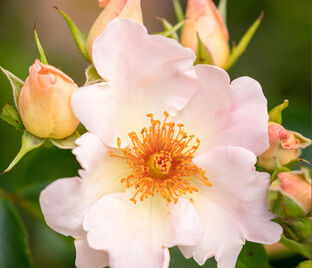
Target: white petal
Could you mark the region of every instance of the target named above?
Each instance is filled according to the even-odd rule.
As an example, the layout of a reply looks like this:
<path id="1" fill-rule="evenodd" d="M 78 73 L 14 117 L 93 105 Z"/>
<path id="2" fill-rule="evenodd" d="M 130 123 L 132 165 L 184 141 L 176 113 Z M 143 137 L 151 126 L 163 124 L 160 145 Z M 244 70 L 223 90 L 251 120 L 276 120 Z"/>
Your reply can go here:
<path id="1" fill-rule="evenodd" d="M 108 266 L 108 256 L 106 252 L 102 251 L 100 251 L 90 248 L 87 241 L 86 234 L 84 231 L 83 234 L 77 239 L 75 239 L 76 257 L 76 259 L 75 264 L 77 268 L 102 268 Z"/>
<path id="2" fill-rule="evenodd" d="M 126 192 L 125 194 L 114 194 L 104 197 L 95 204 L 87 214 L 85 218 L 83 227 L 88 233 L 88 241 L 91 247 L 107 251 L 109 255 L 109 263 L 111 268 L 167 268 L 169 263 L 167 248 L 176 245 L 195 245 L 200 241 L 203 233 L 201 222 L 196 212 L 190 203 L 185 199 L 181 198 L 176 205 L 169 203 L 160 197 L 156 196 L 135 205 L 129 200 L 129 196 Z"/>
<path id="3" fill-rule="evenodd" d="M 176 121 L 185 124 L 185 130 L 189 133 L 195 134 L 201 141 L 198 154 L 217 147 L 230 145 L 243 147 L 248 149 L 258 155 L 265 151 L 268 147 L 268 135 L 267 131 L 268 127 L 267 101 L 263 94 L 260 84 L 251 78 L 247 77 L 242 77 L 235 80 L 230 84 L 230 80 L 228 74 L 220 68 L 214 66 L 198 65 L 195 68 L 198 79 L 198 90 L 189 103 L 178 115 Z"/>
<path id="4" fill-rule="evenodd" d="M 197 247 L 189 248 L 181 248 L 184 254 L 189 257 L 191 253 L 199 264 L 203 264 L 207 259 L 215 254 L 219 267 L 229 268 L 235 266 L 236 259 L 243 244 L 245 239 L 256 242 L 270 244 L 279 241 L 282 229 L 279 225 L 270 221 L 274 217 L 269 212 L 266 206 L 266 195 L 269 185 L 269 174 L 256 172 L 254 166 L 256 162 L 256 158 L 254 154 L 243 148 L 237 147 L 224 147 L 212 151 L 195 158 L 194 162 L 205 171 L 208 178 L 212 185 L 211 187 L 203 186 L 199 187 L 199 192 L 192 194 L 193 205 L 201 216 L 205 226 L 205 235 L 201 243 Z"/>
<path id="5" fill-rule="evenodd" d="M 82 229 L 82 223 L 84 212 L 84 210 L 81 205 L 82 185 L 82 180 L 78 177 L 73 178 L 69 178 L 59 179 L 55 181 L 48 186 L 41 192 L 40 197 L 40 205 L 46 222 L 51 228 L 60 233 L 64 235 L 68 235 L 75 236 L 79 235 Z"/>
<path id="6" fill-rule="evenodd" d="M 116 19 L 107 25 L 106 30 L 94 41 L 93 60 L 99 74 L 110 82 L 85 87 L 76 90 L 72 97 L 72 107 L 77 118 L 85 125 L 88 130 L 102 139 L 108 146 L 116 146 L 117 137 L 121 138 L 123 148 L 129 141 L 127 134 L 132 131 L 139 131 L 150 122 L 146 117 L 146 113 L 152 113 L 159 118 L 166 111 L 173 116 L 184 107 L 196 90 L 194 72 L 190 71 L 195 57 L 191 50 L 183 47 L 176 41 L 162 36 L 148 35 L 144 26 L 126 19 Z"/>

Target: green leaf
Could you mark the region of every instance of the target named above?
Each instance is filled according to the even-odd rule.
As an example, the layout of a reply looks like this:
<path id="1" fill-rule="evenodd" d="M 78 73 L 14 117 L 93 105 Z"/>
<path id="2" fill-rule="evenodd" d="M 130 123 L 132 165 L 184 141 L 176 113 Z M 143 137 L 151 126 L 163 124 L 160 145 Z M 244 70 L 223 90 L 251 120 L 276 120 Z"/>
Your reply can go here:
<path id="1" fill-rule="evenodd" d="M 12 87 L 13 91 L 13 96 L 15 105 L 18 110 L 18 98 L 21 90 L 24 85 L 24 82 L 19 78 L 14 75 L 10 72 L 0 66 L 0 69 L 7 78 L 9 81 Z"/>
<path id="2" fill-rule="evenodd" d="M 311 259 L 312 245 L 307 243 L 300 243 L 293 240 L 286 238 L 283 234 L 282 237 L 280 241 L 280 243 L 284 244 L 287 247 L 299 254 L 300 254 L 305 257 Z"/>
<path id="3" fill-rule="evenodd" d="M 24 133 L 22 137 L 22 143 L 20 151 L 18 153 L 10 164 L 7 169 L 2 172 L 2 174 L 3 174 L 11 170 L 23 157 L 25 155 L 30 151 L 35 149 L 41 146 L 45 141 L 45 139 L 41 138 L 38 137 L 33 135 L 27 131 L 24 131 Z"/>
<path id="4" fill-rule="evenodd" d="M 308 261 L 304 261 L 300 263 L 297 267 L 298 268 L 311 268 L 312 266 L 312 261 L 310 260 L 306 260 Z"/>
<path id="5" fill-rule="evenodd" d="M 178 23 L 168 30 L 158 33 L 154 34 L 157 35 L 162 35 L 166 37 L 170 37 L 171 36 L 175 33 L 184 25 L 184 21 L 182 21 Z"/>
<path id="6" fill-rule="evenodd" d="M 260 244 L 247 241 L 239 255 L 237 262 L 235 267 L 238 268 L 268 268 L 269 264 L 267 256 L 264 247 Z"/>
<path id="7" fill-rule="evenodd" d="M 170 31 L 173 27 L 174 26 L 170 23 L 164 18 L 158 18 L 162 23 L 163 25 L 163 29 L 164 27 L 165 32 L 168 31 Z M 168 37 L 174 39 L 178 41 L 179 39 L 177 32 L 173 32 L 173 33 L 167 36 Z"/>
<path id="8" fill-rule="evenodd" d="M 210 53 L 205 47 L 205 46 L 201 40 L 199 35 L 197 32 L 197 38 L 198 42 L 197 43 L 196 60 L 195 59 L 194 65 L 199 64 L 214 64 L 214 62 Z"/>
<path id="9" fill-rule="evenodd" d="M 86 80 L 85 85 L 85 86 L 100 82 L 101 82 L 105 81 L 100 77 L 95 68 L 93 65 L 89 65 L 85 71 Z"/>
<path id="10" fill-rule="evenodd" d="M 169 268 L 180 268 L 184 267 L 191 268 L 217 268 L 217 265 L 215 259 L 213 258 L 208 259 L 204 265 L 202 266 L 198 265 L 193 258 L 187 259 L 184 257 L 178 248 L 179 247 L 174 247 L 170 249 L 171 257 L 170 265 Z"/>
<path id="11" fill-rule="evenodd" d="M 224 24 L 226 25 L 227 19 L 227 0 L 220 0 L 219 2 L 218 9 L 221 16 Z"/>
<path id="12" fill-rule="evenodd" d="M 60 13 L 62 15 L 66 22 L 72 34 L 76 44 L 81 54 L 87 61 L 91 62 L 90 58 L 88 54 L 86 45 L 87 39 L 87 38 L 86 34 L 81 31 L 75 24 L 67 14 L 59 8 L 57 7 L 55 7 Z"/>
<path id="13" fill-rule="evenodd" d="M 226 64 L 225 68 L 226 70 L 230 68 L 239 58 L 244 52 L 259 26 L 261 22 L 263 17 L 263 13 L 261 13 L 261 14 L 259 17 L 250 27 L 240 41 L 238 45 L 232 48 L 231 54 Z"/>
<path id="14" fill-rule="evenodd" d="M 75 140 L 80 137 L 80 135 L 78 131 L 75 131 L 72 135 L 66 138 L 62 139 L 50 139 L 51 142 L 56 146 L 61 149 L 74 149 L 77 145 L 76 146 Z"/>
<path id="15" fill-rule="evenodd" d="M 287 108 L 289 103 L 288 100 L 284 100 L 284 102 L 283 103 L 278 105 L 271 110 L 270 109 L 269 116 L 269 121 L 274 122 L 281 125 L 282 123 L 282 111 Z"/>
<path id="16" fill-rule="evenodd" d="M 184 14 L 181 4 L 179 0 L 173 0 L 173 4 L 176 17 L 178 22 L 180 22 L 184 21 L 184 16 L 185 18 Z"/>
<path id="17" fill-rule="evenodd" d="M 18 130 L 22 130 L 24 129 L 23 124 L 21 120 L 20 116 L 17 110 L 12 106 L 8 103 L 6 103 L 2 110 L 0 114 L 0 118 L 2 119 L 14 127 Z"/>
<path id="18" fill-rule="evenodd" d="M 39 53 L 40 59 L 41 62 L 45 64 L 48 64 L 48 62 L 44 52 L 44 50 L 41 44 L 36 30 L 36 25 L 34 28 L 34 36 L 37 48 Z"/>
<path id="19" fill-rule="evenodd" d="M 3 198 L 0 198 L 0 267 L 7 268 L 17 268 L 19 267 L 28 268 L 32 267 L 30 255 L 28 239 L 26 231 L 21 220 L 12 204 L 7 200 Z"/>

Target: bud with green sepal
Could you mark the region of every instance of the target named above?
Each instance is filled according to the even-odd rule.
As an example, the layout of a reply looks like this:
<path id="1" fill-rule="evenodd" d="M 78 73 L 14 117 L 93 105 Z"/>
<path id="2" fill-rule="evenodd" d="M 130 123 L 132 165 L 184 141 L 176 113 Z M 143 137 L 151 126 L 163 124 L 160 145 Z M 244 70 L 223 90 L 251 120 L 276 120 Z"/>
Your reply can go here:
<path id="1" fill-rule="evenodd" d="M 290 218 L 303 217 L 309 215 L 311 212 L 311 175 L 307 168 L 302 168 L 301 170 L 295 171 L 281 172 L 277 174 L 277 179 L 273 181 L 269 189 L 267 196 L 267 203 L 269 208 L 273 212 L 278 216 L 282 218 Z"/>

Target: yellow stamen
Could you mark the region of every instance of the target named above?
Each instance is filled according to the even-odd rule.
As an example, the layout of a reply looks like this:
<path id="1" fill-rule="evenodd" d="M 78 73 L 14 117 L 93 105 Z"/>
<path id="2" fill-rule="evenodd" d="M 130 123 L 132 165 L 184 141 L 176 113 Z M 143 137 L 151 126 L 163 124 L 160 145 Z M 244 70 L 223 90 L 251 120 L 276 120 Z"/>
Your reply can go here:
<path id="1" fill-rule="evenodd" d="M 140 138 L 134 131 L 129 133 L 132 145 L 125 149 L 121 149 L 121 140 L 117 137 L 117 144 L 119 149 L 124 155 L 116 155 L 111 152 L 111 157 L 118 157 L 126 160 L 132 170 L 132 174 L 125 178 L 121 178 L 121 183 L 126 183 L 126 188 L 135 187 L 136 191 L 130 200 L 136 203 L 136 198 L 139 194 L 141 202 L 150 196 L 154 196 L 155 192 L 160 194 L 161 196 L 169 201 L 173 200 L 175 204 L 181 195 L 188 193 L 197 192 L 197 188 L 191 185 L 191 180 L 196 179 L 202 182 L 207 186 L 212 186 L 206 176 L 204 171 L 192 163 L 193 156 L 199 147 L 200 141 L 196 139 L 197 144 L 189 147 L 189 143 L 194 139 L 194 135 L 188 135 L 182 129 L 184 124 L 177 124 L 177 130 L 175 127 L 175 123 L 167 122 L 168 113 L 164 112 L 165 119 L 162 124 L 159 120 L 154 120 L 153 114 L 146 114 L 150 119 L 151 125 L 148 129 L 143 127 Z"/>

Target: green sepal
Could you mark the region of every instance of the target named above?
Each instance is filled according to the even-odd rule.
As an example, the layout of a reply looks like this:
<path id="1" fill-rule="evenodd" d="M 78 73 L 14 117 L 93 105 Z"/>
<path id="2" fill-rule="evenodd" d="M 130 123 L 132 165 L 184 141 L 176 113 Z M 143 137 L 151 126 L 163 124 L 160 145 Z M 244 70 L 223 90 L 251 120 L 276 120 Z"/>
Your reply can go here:
<path id="1" fill-rule="evenodd" d="M 245 51 L 250 42 L 258 28 L 262 20 L 263 16 L 263 12 L 262 12 L 259 17 L 249 28 L 245 34 L 241 39 L 237 46 L 232 47 L 231 53 L 229 58 L 225 66 L 225 69 L 228 70 L 240 57 Z"/>
<path id="2" fill-rule="evenodd" d="M 24 128 L 22 121 L 18 112 L 15 108 L 8 103 L 6 103 L 2 110 L 0 114 L 0 118 L 7 122 L 9 124 L 16 128 L 18 130 L 23 130 Z"/>
<path id="3" fill-rule="evenodd" d="M 212 57 L 209 51 L 208 51 L 203 43 L 200 38 L 199 34 L 197 32 L 197 44 L 196 57 L 196 61 L 195 59 L 194 65 L 199 64 L 214 64 L 213 58 Z"/>
<path id="4" fill-rule="evenodd" d="M 226 25 L 227 21 L 227 0 L 220 0 L 218 5 L 218 9 L 223 21 L 224 25 Z"/>
<path id="5" fill-rule="evenodd" d="M 272 182 L 276 179 L 277 179 L 279 173 L 282 172 L 289 172 L 291 171 L 291 167 L 286 166 L 288 165 L 284 165 L 282 166 L 279 161 L 280 160 L 276 160 L 276 167 L 271 177 L 271 182 Z"/>
<path id="6" fill-rule="evenodd" d="M 176 17 L 178 22 L 181 22 L 185 20 L 185 17 L 182 6 L 179 0 L 173 0 L 173 5 Z"/>
<path id="7" fill-rule="evenodd" d="M 23 223 L 16 209 L 10 201 L 0 195 L 0 267 L 7 268 L 16 268 L 20 267 L 27 268 L 32 268 L 32 263 L 30 255 L 29 242 L 27 233 Z"/>
<path id="8" fill-rule="evenodd" d="M 269 112 L 269 121 L 274 122 L 281 125 L 282 123 L 282 111 L 287 108 L 289 103 L 288 100 L 284 100 L 284 102 L 283 103 L 278 105 L 271 110 Z"/>
<path id="9" fill-rule="evenodd" d="M 280 241 L 280 243 L 284 244 L 284 245 L 292 250 L 297 253 L 300 254 L 305 257 L 311 259 L 312 247 L 312 245 L 309 243 L 300 243 L 288 238 L 286 238 L 283 234 L 282 237 Z"/>
<path id="10" fill-rule="evenodd" d="M 284 235 L 288 238 L 292 239 L 298 242 L 308 242 L 311 237 L 312 233 L 312 222 L 310 218 L 308 217 L 300 217 L 298 218 L 280 218 L 280 223 L 282 226 L 284 230 Z"/>
<path id="11" fill-rule="evenodd" d="M 280 187 L 280 183 L 279 180 L 275 180 L 271 185 L 266 197 L 266 200 L 268 208 L 276 215 L 283 218 L 291 218 L 302 217 L 306 216 L 307 212 L 294 199 L 285 193 L 281 191 Z"/>
<path id="12" fill-rule="evenodd" d="M 97 72 L 95 67 L 92 65 L 89 65 L 85 71 L 86 81 L 84 86 L 90 85 L 93 84 L 104 81 Z"/>
<path id="13" fill-rule="evenodd" d="M 2 67 L 0 65 L 0 69 L 7 78 L 9 81 L 12 87 L 13 93 L 13 95 L 15 106 L 18 110 L 18 98 L 21 90 L 24 85 L 24 83 L 21 79 L 14 75 L 13 74 Z"/>
<path id="14" fill-rule="evenodd" d="M 311 268 L 312 266 L 312 261 L 311 260 L 307 260 L 302 262 L 296 267 L 299 268 Z"/>
<path id="15" fill-rule="evenodd" d="M 180 29 L 181 29 L 184 24 L 184 21 L 180 21 L 182 22 L 179 22 L 168 30 L 162 32 L 156 33 L 154 34 L 157 35 L 162 35 L 166 37 L 170 37 L 171 36 L 175 33 Z"/>
<path id="16" fill-rule="evenodd" d="M 161 21 L 165 32 L 168 31 L 170 31 L 174 26 L 170 23 L 164 18 L 157 18 Z M 167 37 L 177 40 L 175 41 L 179 41 L 179 37 L 177 33 L 178 32 L 173 32 L 173 33 L 167 36 Z"/>
<path id="17" fill-rule="evenodd" d="M 34 28 L 34 36 L 36 45 L 39 53 L 40 59 L 41 62 L 45 64 L 48 64 L 48 62 L 44 52 L 44 50 L 39 39 L 36 29 L 36 25 Z"/>
<path id="18" fill-rule="evenodd" d="M 24 131 L 24 133 L 22 137 L 22 144 L 20 150 L 8 167 L 0 174 L 3 174 L 11 170 L 27 153 L 39 147 L 44 144 L 45 140 L 46 139 L 40 138 L 38 137 L 33 135 L 27 131 Z"/>
<path id="19" fill-rule="evenodd" d="M 88 61 L 91 62 L 87 49 L 87 38 L 86 34 L 81 31 L 72 20 L 64 11 L 57 7 L 55 7 L 63 17 L 65 20 L 72 34 L 79 51 L 84 58 Z"/>
<path id="20" fill-rule="evenodd" d="M 77 146 L 75 142 L 75 140 L 79 138 L 80 136 L 79 132 L 77 131 L 75 131 L 72 135 L 66 138 L 62 139 L 50 139 L 51 143 L 55 145 L 57 147 L 61 149 L 73 149 Z"/>

